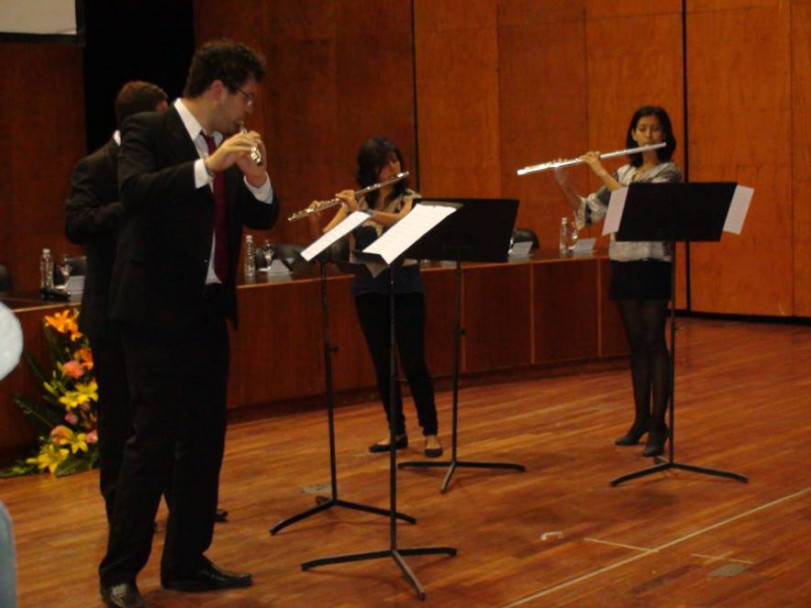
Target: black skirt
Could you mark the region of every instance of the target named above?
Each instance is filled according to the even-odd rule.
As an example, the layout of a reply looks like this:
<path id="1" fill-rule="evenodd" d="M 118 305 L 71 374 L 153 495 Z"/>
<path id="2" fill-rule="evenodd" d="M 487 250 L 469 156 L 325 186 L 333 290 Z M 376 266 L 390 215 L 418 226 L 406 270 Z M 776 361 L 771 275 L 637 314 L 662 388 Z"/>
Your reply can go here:
<path id="1" fill-rule="evenodd" d="M 622 262 L 611 260 L 612 274 L 609 293 L 610 299 L 619 300 L 635 299 L 640 300 L 666 300 L 671 298 L 671 262 L 651 260 Z"/>

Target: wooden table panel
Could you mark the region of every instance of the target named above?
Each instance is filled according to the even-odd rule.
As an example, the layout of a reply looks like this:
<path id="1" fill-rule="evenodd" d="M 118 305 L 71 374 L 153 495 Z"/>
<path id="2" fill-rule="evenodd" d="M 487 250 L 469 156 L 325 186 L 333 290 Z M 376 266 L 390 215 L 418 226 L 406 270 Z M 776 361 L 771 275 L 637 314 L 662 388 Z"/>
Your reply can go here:
<path id="1" fill-rule="evenodd" d="M 534 363 L 586 358 L 598 356 L 599 334 L 598 306 L 599 302 L 598 285 L 598 268 L 595 259 L 581 260 L 570 259 L 561 263 L 541 263 L 532 265 L 533 305 Z"/>
<path id="2" fill-rule="evenodd" d="M 604 257 L 559 259 L 556 254 L 538 253 L 530 259 L 503 264 L 463 266 L 462 323 L 468 334 L 462 339 L 461 372 L 477 373 L 565 361 L 572 358 L 591 359 L 627 353 L 625 337 L 614 303 L 607 300 L 608 262 Z M 267 406 L 325 394 L 320 280 L 307 268 L 293 280 L 267 282 L 261 273 L 255 284 L 241 286 L 237 292 L 240 322 L 238 331 L 231 331 L 231 363 L 228 407 Z M 374 392 L 375 376 L 351 294 L 351 276 L 330 273 L 327 283 L 331 343 L 339 349 L 332 357 L 334 388 L 338 393 L 366 389 Z M 452 373 L 455 308 L 455 268 L 425 267 L 427 319 L 426 345 L 429 368 L 433 377 L 447 377 Z M 23 364 L 0 384 L 0 455 L 31 445 L 33 438 L 11 395 L 18 394 L 36 397 L 42 389 Z M 22 322 L 26 349 L 46 364 L 47 356 L 42 329 L 43 316 L 64 308 L 66 304 L 44 304 L 33 294 L 10 293 L 0 299 L 14 310 Z M 537 356 L 533 361 L 533 339 Z"/>
<path id="3" fill-rule="evenodd" d="M 428 367 L 432 377 L 441 377 L 450 376 L 453 372 L 453 347 L 455 334 L 456 296 L 455 292 L 456 270 L 429 269 L 422 272 L 423 279 L 426 289 L 426 356 Z"/>
<path id="4" fill-rule="evenodd" d="M 322 360 L 319 286 L 317 281 L 307 280 L 268 285 L 256 285 L 239 289 L 240 331 L 232 347 L 238 349 L 240 366 L 234 379 L 241 383 L 242 400 L 235 406 L 250 405 L 317 394 L 322 391 L 323 364 Z"/>
<path id="5" fill-rule="evenodd" d="M 463 371 L 476 372 L 527 365 L 531 364 L 531 265 L 526 263 L 481 266 L 463 269 L 463 325 L 465 329 Z"/>

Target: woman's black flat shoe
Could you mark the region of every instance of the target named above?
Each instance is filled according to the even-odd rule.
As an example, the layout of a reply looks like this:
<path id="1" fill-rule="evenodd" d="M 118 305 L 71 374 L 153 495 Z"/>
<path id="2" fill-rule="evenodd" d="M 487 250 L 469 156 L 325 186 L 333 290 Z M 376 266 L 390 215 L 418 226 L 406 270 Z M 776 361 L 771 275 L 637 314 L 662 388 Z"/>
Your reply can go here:
<path id="1" fill-rule="evenodd" d="M 443 448 L 440 444 L 440 446 L 436 448 L 431 448 L 425 447 L 424 453 L 427 458 L 438 458 L 442 456 L 443 452 Z"/>
<path id="2" fill-rule="evenodd" d="M 390 451 L 390 444 L 373 443 L 367 450 L 371 453 L 382 453 Z M 403 435 L 396 437 L 394 444 L 396 450 L 404 449 L 408 447 L 408 439 L 407 435 Z"/>

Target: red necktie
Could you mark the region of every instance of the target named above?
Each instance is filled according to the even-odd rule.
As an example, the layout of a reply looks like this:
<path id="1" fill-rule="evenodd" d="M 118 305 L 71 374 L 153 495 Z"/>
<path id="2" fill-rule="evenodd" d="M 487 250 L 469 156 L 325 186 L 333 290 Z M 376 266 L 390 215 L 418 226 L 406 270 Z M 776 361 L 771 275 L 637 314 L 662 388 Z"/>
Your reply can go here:
<path id="1" fill-rule="evenodd" d="M 215 203 L 214 226 L 215 233 L 214 268 L 215 273 L 222 283 L 225 283 L 228 277 L 228 254 L 226 208 L 224 173 L 220 171 L 215 173 L 213 184 L 213 194 Z M 213 137 L 204 135 L 208 148 L 209 154 L 213 154 L 216 149 L 216 145 Z"/>

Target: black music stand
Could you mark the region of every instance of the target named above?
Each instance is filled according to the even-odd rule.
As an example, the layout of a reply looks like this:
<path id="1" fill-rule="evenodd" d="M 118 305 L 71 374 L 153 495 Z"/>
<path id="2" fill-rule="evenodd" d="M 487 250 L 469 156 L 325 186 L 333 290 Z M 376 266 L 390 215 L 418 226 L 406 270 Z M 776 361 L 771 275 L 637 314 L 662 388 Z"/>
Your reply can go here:
<path id="1" fill-rule="evenodd" d="M 669 399 L 669 456 L 667 461 L 657 457 L 654 466 L 632 473 L 621 476 L 611 481 L 612 487 L 633 479 L 671 469 L 675 469 L 727 478 L 747 483 L 748 478 L 740 474 L 681 463 L 674 461 L 675 415 L 675 281 L 676 255 L 675 242 L 697 241 L 716 242 L 720 240 L 737 184 L 727 182 L 709 183 L 634 183 L 629 188 L 619 230 L 615 233 L 617 241 L 668 241 L 672 243 L 673 258 L 671 273 L 671 279 Z"/>
<path id="2" fill-rule="evenodd" d="M 328 417 L 331 487 L 331 497 L 316 496 L 316 506 L 281 521 L 270 529 L 270 534 L 274 535 L 284 528 L 292 524 L 333 507 L 341 507 L 386 516 L 392 515 L 389 510 L 347 501 L 340 499 L 338 495 L 337 474 L 335 447 L 334 410 L 334 393 L 332 377 L 331 355 L 339 350 L 330 341 L 326 271 L 327 264 L 333 262 L 339 265 L 343 270 L 347 267 L 340 261 L 331 259 L 330 250 L 325 250 L 315 258 L 319 262 L 322 308 L 322 325 L 324 352 L 326 402 Z M 416 518 L 396 512 L 392 516 L 412 524 L 416 523 Z"/>
<path id="3" fill-rule="evenodd" d="M 323 565 L 354 562 L 391 557 L 407 578 L 421 600 L 425 600 L 426 594 L 415 575 L 404 560 L 404 556 L 445 554 L 451 556 L 456 556 L 456 549 L 449 547 L 424 547 L 402 548 L 397 547 L 396 502 L 397 495 L 395 433 L 393 424 L 389 424 L 390 438 L 390 475 L 389 548 L 384 550 L 327 557 L 304 562 L 301 566 L 304 571 Z M 388 262 L 389 274 L 390 354 L 390 391 L 389 420 L 395 420 L 395 398 L 397 387 L 397 366 L 395 346 L 395 320 L 394 275 L 404 256 L 399 254 L 397 258 Z M 380 262 L 381 257 L 375 254 L 358 255 L 359 259 Z"/>
<path id="4" fill-rule="evenodd" d="M 431 204 L 435 202 L 446 202 L 463 205 L 460 209 L 434 230 L 414 244 L 405 254 L 408 258 L 436 260 L 455 260 L 456 265 L 453 388 L 451 460 L 447 461 L 414 461 L 401 463 L 399 468 L 423 468 L 448 467 L 440 492 L 446 493 L 453 474 L 457 468 L 483 468 L 525 471 L 524 465 L 508 463 L 458 461 L 458 405 L 460 362 L 460 341 L 466 330 L 461 327 L 461 261 L 496 262 L 506 262 L 518 207 L 518 201 L 513 199 L 425 199 L 419 204 Z"/>

